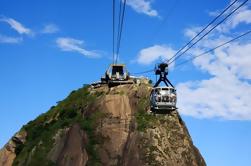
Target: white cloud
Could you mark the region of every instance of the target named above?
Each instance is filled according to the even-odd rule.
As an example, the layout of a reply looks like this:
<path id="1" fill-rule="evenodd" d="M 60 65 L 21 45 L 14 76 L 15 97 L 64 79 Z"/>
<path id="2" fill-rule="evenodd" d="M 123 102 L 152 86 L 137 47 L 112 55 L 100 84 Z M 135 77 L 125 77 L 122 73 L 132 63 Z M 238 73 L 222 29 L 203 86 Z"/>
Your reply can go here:
<path id="1" fill-rule="evenodd" d="M 153 63 L 155 61 L 160 59 L 163 60 L 169 59 L 170 57 L 174 55 L 175 51 L 170 47 L 163 45 L 155 45 L 150 47 L 142 49 L 139 53 L 136 61 L 141 64 L 147 65 Z"/>
<path id="2" fill-rule="evenodd" d="M 149 16 L 154 17 L 158 16 L 158 12 L 152 8 L 152 4 L 153 0 L 127 0 L 127 5 L 128 5 L 137 12 L 140 13 L 145 14 Z"/>
<path id="3" fill-rule="evenodd" d="M 238 25 L 243 24 L 250 24 L 251 22 L 251 10 L 249 8 L 250 4 L 249 3 L 245 3 L 247 4 L 245 5 L 240 8 L 226 20 L 224 24 L 222 24 L 216 28 L 219 31 L 217 32 L 226 33 L 237 27 Z M 234 4 L 230 10 L 223 15 L 224 16 L 226 16 L 227 15 L 241 4 L 244 2 L 238 2 Z M 219 11 L 215 12 L 210 12 L 212 13 L 219 14 Z"/>
<path id="4" fill-rule="evenodd" d="M 41 32 L 47 34 L 55 33 L 59 31 L 59 27 L 58 29 L 57 25 L 53 24 L 47 24 L 47 26 L 46 24 Z"/>
<path id="5" fill-rule="evenodd" d="M 234 16 L 234 17 L 231 22 L 232 22 L 232 27 L 236 27 L 238 24 L 243 23 L 250 24 L 251 22 L 251 11 L 249 10 L 245 10 L 240 12 L 239 12 L 235 15 Z"/>
<path id="6" fill-rule="evenodd" d="M 191 28 L 186 28 L 184 31 L 184 35 L 189 38 L 192 38 L 198 34 L 196 33 L 199 33 L 202 29 L 202 27 L 193 27 Z"/>
<path id="7" fill-rule="evenodd" d="M 4 43 L 15 44 L 22 42 L 22 38 L 20 37 L 13 37 L 5 36 L 0 34 L 0 43 Z"/>
<path id="8" fill-rule="evenodd" d="M 207 80 L 204 80 L 192 82 L 181 83 L 177 85 L 178 93 L 178 106 L 179 110 L 182 114 L 191 116 L 199 118 L 221 118 L 235 120 L 251 120 L 251 105 L 250 101 L 251 87 L 249 83 L 240 80 L 230 73 L 228 75 L 214 76 Z"/>
<path id="9" fill-rule="evenodd" d="M 177 85 L 178 95 L 178 104 L 179 110 L 182 114 L 202 118 L 216 118 L 236 120 L 251 120 L 251 104 L 250 100 L 251 94 L 251 72 L 250 68 L 251 64 L 251 55 L 250 57 L 251 47 L 250 40 L 246 38 L 232 43 L 227 46 L 220 48 L 209 54 L 203 56 L 194 60 L 193 61 L 193 65 L 200 70 L 206 71 L 209 75 L 209 78 L 201 80 L 184 82 Z M 234 15 L 226 22 L 221 25 L 221 27 L 212 32 L 208 37 L 197 44 L 198 45 L 189 51 L 189 54 L 193 56 L 198 54 L 225 42 L 239 34 L 238 29 L 243 23 L 251 25 L 250 17 L 251 18 L 250 12 L 251 10 L 246 6 Z M 186 30 L 186 36 L 193 37 L 198 28 L 199 27 Z"/>
<path id="10" fill-rule="evenodd" d="M 77 52 L 88 57 L 99 57 L 99 54 L 95 51 L 89 51 L 83 48 L 83 43 L 85 43 L 81 40 L 73 39 L 74 38 L 61 37 L 63 38 L 58 38 L 56 41 L 58 47 L 61 48 L 62 51 L 68 51 Z"/>
<path id="11" fill-rule="evenodd" d="M 20 34 L 32 35 L 34 33 L 28 28 L 27 28 L 19 22 L 11 18 L 3 17 L 2 18 L 1 16 L 0 21 L 8 23 L 10 26 Z"/>

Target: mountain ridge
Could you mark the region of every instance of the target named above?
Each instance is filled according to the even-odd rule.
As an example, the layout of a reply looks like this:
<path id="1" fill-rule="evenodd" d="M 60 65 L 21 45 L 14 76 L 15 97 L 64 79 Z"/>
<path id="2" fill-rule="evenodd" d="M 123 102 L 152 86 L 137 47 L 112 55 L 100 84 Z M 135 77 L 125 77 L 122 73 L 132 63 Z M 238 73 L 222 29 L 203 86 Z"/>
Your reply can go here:
<path id="1" fill-rule="evenodd" d="M 53 106 L 50 110 L 22 127 L 0 151 L 0 165 L 4 166 L 15 165 L 19 166 L 24 165 L 60 165 L 64 166 L 97 165 L 179 165 L 184 165 L 204 166 L 206 164 L 198 149 L 193 144 L 192 140 L 186 127 L 178 112 L 173 111 L 165 115 L 157 115 L 150 112 L 149 101 L 149 95 L 152 87 L 148 79 L 142 78 L 130 85 L 122 85 L 110 88 L 105 85 L 98 87 L 86 86 L 78 90 L 74 91 L 64 100 L 59 102 L 57 106 Z"/>

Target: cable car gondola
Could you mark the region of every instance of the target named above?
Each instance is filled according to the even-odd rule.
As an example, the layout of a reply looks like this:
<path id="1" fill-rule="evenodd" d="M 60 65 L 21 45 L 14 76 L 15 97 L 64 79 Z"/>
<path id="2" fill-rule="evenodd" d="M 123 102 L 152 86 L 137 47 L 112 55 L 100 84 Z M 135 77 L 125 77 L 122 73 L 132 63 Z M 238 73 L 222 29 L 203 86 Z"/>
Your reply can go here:
<path id="1" fill-rule="evenodd" d="M 155 113 L 168 113 L 168 112 L 176 109 L 176 104 L 177 98 L 176 91 L 174 87 L 171 83 L 167 78 L 168 71 L 167 70 L 168 64 L 164 63 L 160 63 L 155 71 L 156 76 L 157 75 L 160 75 L 159 79 L 154 86 L 151 92 L 150 97 L 150 101 L 151 111 Z M 164 82 L 166 86 L 162 87 L 161 87 L 158 85 L 162 82 Z"/>
<path id="2" fill-rule="evenodd" d="M 150 96 L 151 106 L 152 111 L 155 112 L 163 112 L 170 110 L 175 110 L 176 108 L 176 90 L 172 87 L 157 87 L 153 88 Z"/>

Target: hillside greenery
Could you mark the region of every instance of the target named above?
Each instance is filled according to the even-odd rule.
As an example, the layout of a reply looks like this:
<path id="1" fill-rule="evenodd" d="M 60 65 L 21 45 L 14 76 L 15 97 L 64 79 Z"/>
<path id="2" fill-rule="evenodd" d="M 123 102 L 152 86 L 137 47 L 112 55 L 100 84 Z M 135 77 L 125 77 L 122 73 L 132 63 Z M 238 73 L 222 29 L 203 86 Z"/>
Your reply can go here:
<path id="1" fill-rule="evenodd" d="M 93 157 L 93 161 L 97 161 L 98 159 L 97 155 L 95 154 L 94 145 L 96 141 L 93 134 L 93 127 L 96 119 L 102 115 L 95 114 L 92 117 L 84 119 L 82 117 L 82 113 L 86 107 L 90 104 L 95 101 L 95 99 L 101 95 L 101 93 L 95 94 L 91 94 L 88 90 L 89 86 L 84 86 L 84 87 L 72 92 L 65 100 L 58 102 L 57 106 L 53 106 L 47 113 L 42 114 L 34 120 L 29 122 L 27 125 L 23 126 L 22 130 L 25 130 L 27 133 L 26 142 L 22 145 L 18 145 L 15 152 L 17 156 L 14 161 L 13 165 L 16 166 L 23 165 L 32 166 L 36 165 L 37 166 L 51 166 L 56 164 L 46 158 L 49 152 L 53 146 L 54 142 L 53 138 L 58 131 L 65 128 L 70 126 L 76 123 L 80 123 L 81 125 L 87 132 L 90 142 L 87 149 Z"/>

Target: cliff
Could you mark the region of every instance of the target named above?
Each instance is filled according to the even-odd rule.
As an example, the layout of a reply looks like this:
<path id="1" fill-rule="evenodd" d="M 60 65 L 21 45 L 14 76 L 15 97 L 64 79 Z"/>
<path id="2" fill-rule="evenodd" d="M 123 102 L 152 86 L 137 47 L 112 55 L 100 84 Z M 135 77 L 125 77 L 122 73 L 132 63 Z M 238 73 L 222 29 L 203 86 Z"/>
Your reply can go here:
<path id="1" fill-rule="evenodd" d="M 151 87 L 147 80 L 142 80 L 136 84 L 128 85 L 122 85 L 111 88 L 104 86 L 94 88 L 90 86 L 86 86 L 77 90 L 72 92 L 67 98 L 51 108 L 48 112 L 41 115 L 39 117 L 25 125 L 0 151 L 0 166 L 7 166 L 13 165 L 18 166 L 27 166 L 52 165 L 67 166 L 98 165 L 115 165 L 136 166 L 140 165 L 187 166 L 202 166 L 206 165 L 203 158 L 198 150 L 193 144 L 191 138 L 185 125 L 177 111 L 173 111 L 168 114 L 157 115 L 150 113 L 149 106 L 149 95 Z"/>

